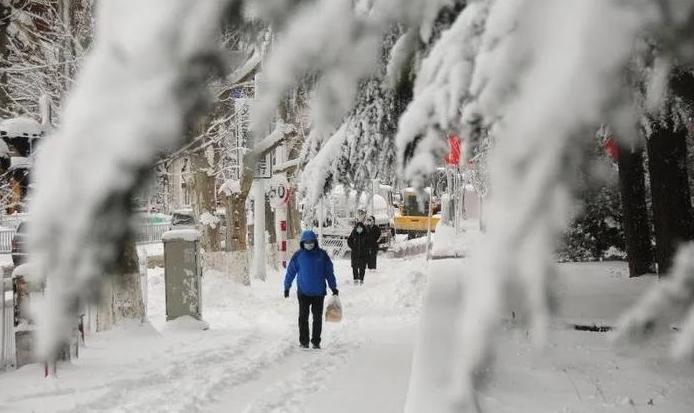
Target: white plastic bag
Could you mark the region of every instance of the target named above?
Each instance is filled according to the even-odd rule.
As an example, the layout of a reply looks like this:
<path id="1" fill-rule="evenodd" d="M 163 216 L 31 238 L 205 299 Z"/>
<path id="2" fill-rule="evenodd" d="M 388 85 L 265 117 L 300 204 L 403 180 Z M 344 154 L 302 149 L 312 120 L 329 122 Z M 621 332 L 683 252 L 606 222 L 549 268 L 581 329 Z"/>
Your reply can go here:
<path id="1" fill-rule="evenodd" d="M 335 294 L 329 298 L 326 309 L 325 314 L 325 318 L 326 322 L 340 322 L 342 318 L 342 306 L 339 298 Z"/>

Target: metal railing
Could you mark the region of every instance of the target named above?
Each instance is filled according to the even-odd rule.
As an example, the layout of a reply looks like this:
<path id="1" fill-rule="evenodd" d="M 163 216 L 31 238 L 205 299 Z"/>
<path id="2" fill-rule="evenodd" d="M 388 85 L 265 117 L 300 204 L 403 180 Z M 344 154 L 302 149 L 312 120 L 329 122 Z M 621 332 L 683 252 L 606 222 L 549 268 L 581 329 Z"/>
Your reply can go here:
<path id="1" fill-rule="evenodd" d="M 163 234 L 167 231 L 171 229 L 171 223 L 145 223 L 137 225 L 137 243 L 156 243 L 161 242 Z"/>
<path id="2" fill-rule="evenodd" d="M 172 226 L 168 223 L 162 223 L 150 224 L 139 224 L 137 228 L 136 243 L 156 243 L 161 241 L 163 233 L 169 230 Z M 11 253 L 11 243 L 15 233 L 16 233 L 16 229 L 7 228 L 0 228 L 0 254 Z"/>
<path id="3" fill-rule="evenodd" d="M 345 256 L 349 248 L 348 249 L 347 239 L 340 237 L 326 237 L 324 236 L 322 241 L 321 246 L 331 257 L 336 258 L 340 258 Z"/>
<path id="4" fill-rule="evenodd" d="M 13 237 L 16 232 L 16 229 L 6 228 L 2 228 L 0 231 L 0 253 L 11 253 L 11 242 Z"/>

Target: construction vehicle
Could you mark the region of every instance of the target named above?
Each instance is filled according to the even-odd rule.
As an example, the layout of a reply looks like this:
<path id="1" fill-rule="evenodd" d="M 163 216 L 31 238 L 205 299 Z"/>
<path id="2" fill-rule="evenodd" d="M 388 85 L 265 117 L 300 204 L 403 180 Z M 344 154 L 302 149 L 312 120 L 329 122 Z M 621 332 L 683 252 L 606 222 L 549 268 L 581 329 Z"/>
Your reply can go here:
<path id="1" fill-rule="evenodd" d="M 431 205 L 433 216 L 429 217 L 430 200 L 432 200 L 430 188 L 426 188 L 418 193 L 414 188 L 406 188 L 402 193 L 402 202 L 398 212 L 395 215 L 393 221 L 396 234 L 406 234 L 409 239 L 425 236 L 430 228 L 433 233 L 440 219 L 440 206 L 434 199 Z M 419 198 L 423 195 L 423 199 Z"/>

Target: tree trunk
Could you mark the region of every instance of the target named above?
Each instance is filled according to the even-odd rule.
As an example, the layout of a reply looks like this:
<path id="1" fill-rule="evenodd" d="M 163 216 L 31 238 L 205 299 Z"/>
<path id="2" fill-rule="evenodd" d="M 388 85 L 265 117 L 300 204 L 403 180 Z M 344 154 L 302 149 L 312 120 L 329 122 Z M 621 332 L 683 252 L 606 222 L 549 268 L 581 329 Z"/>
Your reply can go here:
<path id="1" fill-rule="evenodd" d="M 144 305 L 140 280 L 139 263 L 136 247 L 134 240 L 130 240 L 126 242 L 121 261 L 121 267 L 119 273 L 112 278 L 113 282 L 113 299 L 114 305 L 113 311 L 114 315 L 113 319 L 115 323 L 125 320 L 143 320 L 145 316 Z"/>
<path id="2" fill-rule="evenodd" d="M 227 241 L 227 247 L 233 263 L 233 276 L 239 280 L 243 285 L 250 285 L 250 280 L 248 264 L 247 222 L 246 212 L 245 207 L 246 195 L 239 193 L 235 193 L 227 198 L 228 205 L 227 210 L 227 225 L 229 229 L 229 238 Z"/>
<path id="3" fill-rule="evenodd" d="M 0 57 L 2 64 L 0 64 L 0 68 L 7 67 L 8 49 L 8 35 L 7 31 L 10 21 L 9 17 L 11 10 L 4 2 L 0 2 Z M 3 70 L 0 76 L 0 110 L 7 111 L 10 101 L 10 100 L 7 94 L 7 73 Z"/>
<path id="4" fill-rule="evenodd" d="M 292 191 L 289 196 L 288 207 L 287 205 L 288 211 L 287 217 L 288 225 L 288 233 L 287 235 L 289 239 L 293 239 L 298 238 L 301 231 L 301 218 L 296 204 L 295 193 L 295 188 L 292 188 Z"/>
<path id="5" fill-rule="evenodd" d="M 194 195 L 193 204 L 194 212 L 198 220 L 204 214 L 208 214 L 214 217 L 216 208 L 215 201 L 215 186 L 214 177 L 211 177 L 208 172 L 211 166 L 204 153 L 196 152 L 191 155 L 191 163 L 193 174 L 193 191 Z M 220 251 L 221 247 L 220 238 L 221 223 L 213 227 L 210 225 L 202 225 L 201 249 L 205 252 L 211 252 Z"/>
<path id="6" fill-rule="evenodd" d="M 664 128 L 655 121 L 653 134 L 648 140 L 648 159 L 650 176 L 652 204 L 655 230 L 656 246 L 655 256 L 658 267 L 658 273 L 664 275 L 671 269 L 674 254 L 679 243 L 690 240 L 694 237 L 692 209 L 689 191 L 686 164 L 686 129 L 672 130 L 672 123 L 669 128 Z"/>
<path id="7" fill-rule="evenodd" d="M 120 260 L 120 267 L 116 274 L 112 275 L 102 288 L 102 298 L 97 310 L 97 331 L 109 330 L 113 325 L 122 321 L 131 320 L 143 321 L 145 317 L 145 305 L 143 300 L 140 280 L 139 263 L 136 247 L 134 240 L 130 240 L 125 243 L 123 253 Z"/>
<path id="8" fill-rule="evenodd" d="M 618 162 L 619 168 L 619 184 L 623 210 L 625 241 L 630 277 L 636 277 L 651 271 L 652 257 L 650 228 L 646 202 L 645 173 L 643 162 L 643 148 L 632 148 L 620 145 Z"/>

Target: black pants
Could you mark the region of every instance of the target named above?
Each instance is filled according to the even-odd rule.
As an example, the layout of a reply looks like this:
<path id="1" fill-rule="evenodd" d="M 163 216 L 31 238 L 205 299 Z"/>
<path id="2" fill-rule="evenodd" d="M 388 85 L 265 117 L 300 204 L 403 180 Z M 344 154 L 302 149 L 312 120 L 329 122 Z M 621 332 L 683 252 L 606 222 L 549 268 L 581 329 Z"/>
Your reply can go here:
<path id="1" fill-rule="evenodd" d="M 378 249 L 374 248 L 369 250 L 368 261 L 368 268 L 371 269 L 376 269 L 377 267 L 377 259 Z"/>
<path id="2" fill-rule="evenodd" d="M 324 300 L 325 296 L 308 296 L 300 294 L 298 295 L 299 307 L 299 315 L 298 322 L 300 335 L 299 340 L 301 345 L 308 345 L 309 341 L 309 323 L 308 325 L 309 312 L 312 313 L 313 318 L 312 335 L 311 342 L 315 345 L 319 345 L 321 341 L 322 320 Z"/>
<path id="3" fill-rule="evenodd" d="M 354 280 L 359 280 L 363 281 L 367 264 L 367 259 L 365 258 L 352 259 L 352 264 L 353 276 Z"/>

